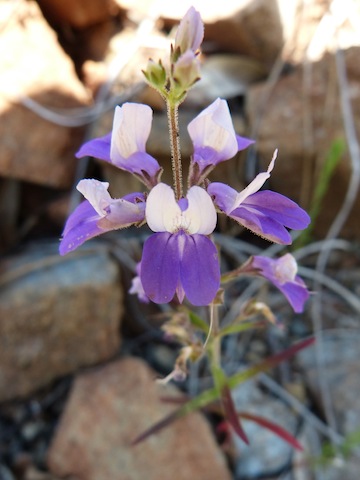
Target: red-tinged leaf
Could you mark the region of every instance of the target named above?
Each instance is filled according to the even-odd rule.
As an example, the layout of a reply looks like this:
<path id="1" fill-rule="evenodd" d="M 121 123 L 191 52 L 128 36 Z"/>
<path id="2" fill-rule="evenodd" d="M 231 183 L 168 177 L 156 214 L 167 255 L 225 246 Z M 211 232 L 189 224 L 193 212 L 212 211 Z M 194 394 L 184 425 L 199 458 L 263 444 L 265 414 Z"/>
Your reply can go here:
<path id="1" fill-rule="evenodd" d="M 137 437 L 131 442 L 131 445 L 134 446 L 140 443 L 146 439 L 150 436 L 156 433 L 170 424 L 183 415 L 180 414 L 180 410 L 175 410 L 177 411 L 173 412 L 165 417 L 163 419 L 147 429 Z"/>
<path id="2" fill-rule="evenodd" d="M 226 419 L 232 427 L 236 434 L 247 444 L 250 444 L 244 430 L 243 429 L 231 395 L 231 392 L 228 386 L 224 386 L 222 390 L 221 395 L 221 400 L 224 411 L 225 417 Z"/>
<path id="3" fill-rule="evenodd" d="M 263 361 L 256 365 L 245 370 L 235 374 L 228 378 L 228 384 L 231 389 L 253 377 L 259 373 L 269 370 L 283 361 L 287 360 L 301 350 L 307 347 L 315 342 L 315 337 L 311 337 L 307 339 L 299 342 L 295 344 L 289 348 L 279 353 L 274 355 L 267 358 Z"/>
<path id="4" fill-rule="evenodd" d="M 238 412 L 238 415 L 242 418 L 252 421 L 267 429 L 271 431 L 293 447 L 298 450 L 302 451 L 303 449 L 302 445 L 298 441 L 293 435 L 279 425 L 274 423 L 263 417 L 245 412 Z"/>

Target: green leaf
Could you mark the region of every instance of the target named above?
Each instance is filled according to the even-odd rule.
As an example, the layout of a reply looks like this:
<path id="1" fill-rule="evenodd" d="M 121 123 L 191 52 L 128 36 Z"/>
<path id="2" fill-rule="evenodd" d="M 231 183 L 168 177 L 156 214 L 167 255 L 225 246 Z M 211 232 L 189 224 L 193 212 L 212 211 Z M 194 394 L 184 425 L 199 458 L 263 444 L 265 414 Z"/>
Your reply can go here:
<path id="1" fill-rule="evenodd" d="M 205 321 L 199 316 L 192 311 L 188 309 L 188 313 L 191 324 L 195 327 L 201 330 L 207 334 L 208 334 L 209 330 L 209 326 L 207 322 Z"/>
<path id="2" fill-rule="evenodd" d="M 264 327 L 267 323 L 262 321 L 254 322 L 249 322 L 243 321 L 243 322 L 230 325 L 220 330 L 219 335 L 222 337 L 228 335 L 242 332 L 251 329 L 255 329 Z"/>

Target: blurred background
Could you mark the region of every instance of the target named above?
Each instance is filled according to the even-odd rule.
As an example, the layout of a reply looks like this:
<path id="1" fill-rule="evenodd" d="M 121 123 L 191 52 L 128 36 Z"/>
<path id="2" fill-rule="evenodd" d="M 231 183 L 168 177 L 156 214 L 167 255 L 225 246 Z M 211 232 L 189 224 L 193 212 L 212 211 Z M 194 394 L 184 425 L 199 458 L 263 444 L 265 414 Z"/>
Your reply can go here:
<path id="1" fill-rule="evenodd" d="M 213 479 L 354 480 L 358 478 L 360 432 L 359 369 L 360 271 L 359 267 L 360 207 L 360 3 L 356 0 L 181 0 L 0 0 L 0 480 L 46 480 L 66 478 L 82 480 L 163 479 Z M 153 379 L 169 374 L 180 347 L 158 329 L 169 310 L 139 304 L 136 298 L 127 294 L 147 229 L 116 232 L 89 243 L 64 259 L 58 255 L 58 242 L 68 214 L 82 201 L 74 186 L 85 176 L 110 182 L 111 196 L 119 197 L 142 188 L 131 176 L 93 158 L 78 160 L 73 156 L 83 142 L 111 131 L 114 107 L 127 101 L 148 103 L 154 111 L 154 122 L 146 150 L 171 172 L 166 110 L 160 96 L 146 85 L 141 71 L 149 60 L 167 57 L 179 21 L 192 4 L 200 13 L 206 28 L 201 54 L 202 76 L 180 108 L 181 147 L 185 168 L 193 149 L 186 130 L 187 123 L 219 96 L 228 100 L 237 133 L 257 140 L 254 147 L 218 167 L 210 177 L 242 190 L 258 172 L 266 169 L 276 147 L 280 153 L 268 187 L 293 199 L 312 215 L 311 228 L 295 240 L 292 252 L 301 264 L 300 272 L 314 293 L 304 315 L 295 315 L 280 296 L 255 281 L 232 286 L 223 309 L 225 321 L 236 316 L 240 303 L 257 293 L 276 311 L 279 324 L 255 335 L 232 339 L 224 347 L 224 361 L 230 373 L 313 333 L 318 343 L 268 376 L 263 374 L 233 394 L 239 409 L 260 412 L 289 430 L 302 441 L 305 451 L 297 454 L 285 442 L 253 422 L 244 423 L 251 446 L 240 445 L 216 418 L 193 414 L 136 447 L 128 447 L 132 438 L 172 409 L 158 401 L 160 393 Z M 282 254 L 285 250 L 269 244 L 220 219 L 216 238 L 224 254 L 224 267 L 233 268 L 253 253 Z M 178 388 L 193 396 L 210 384 L 201 361 Z"/>

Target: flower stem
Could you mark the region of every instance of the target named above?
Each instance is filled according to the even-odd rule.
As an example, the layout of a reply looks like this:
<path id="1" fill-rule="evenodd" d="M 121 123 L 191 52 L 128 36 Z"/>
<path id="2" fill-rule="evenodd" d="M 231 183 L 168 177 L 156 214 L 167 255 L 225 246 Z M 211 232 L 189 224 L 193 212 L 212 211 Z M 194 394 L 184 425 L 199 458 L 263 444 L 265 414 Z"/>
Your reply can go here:
<path id="1" fill-rule="evenodd" d="M 178 116 L 178 105 L 172 102 L 168 98 L 167 102 L 167 109 L 168 121 L 170 136 L 170 142 L 172 165 L 173 178 L 175 194 L 177 200 L 181 199 L 183 195 L 182 176 L 181 151 L 180 153 L 179 127 Z"/>

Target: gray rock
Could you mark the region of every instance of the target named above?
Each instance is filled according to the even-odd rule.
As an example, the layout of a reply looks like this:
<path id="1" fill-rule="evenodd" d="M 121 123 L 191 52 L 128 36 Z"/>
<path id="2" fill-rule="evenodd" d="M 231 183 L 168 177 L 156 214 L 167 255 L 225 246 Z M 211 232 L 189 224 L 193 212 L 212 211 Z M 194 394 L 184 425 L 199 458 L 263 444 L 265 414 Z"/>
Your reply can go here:
<path id="1" fill-rule="evenodd" d="M 93 249 L 83 250 L 63 258 L 57 252 L 57 244 L 50 248 L 38 247 L 11 258 L 1 264 L 0 269 L 2 273 L 0 299 L 0 401 L 9 400 L 15 397 L 22 397 L 47 384 L 57 377 L 77 371 L 81 367 L 95 364 L 113 357 L 120 345 L 119 328 L 122 313 L 122 293 L 119 283 L 119 273 L 118 268 L 105 251 Z"/>

